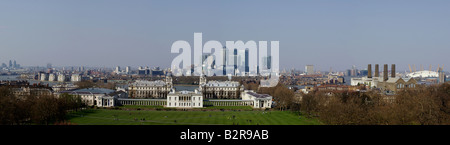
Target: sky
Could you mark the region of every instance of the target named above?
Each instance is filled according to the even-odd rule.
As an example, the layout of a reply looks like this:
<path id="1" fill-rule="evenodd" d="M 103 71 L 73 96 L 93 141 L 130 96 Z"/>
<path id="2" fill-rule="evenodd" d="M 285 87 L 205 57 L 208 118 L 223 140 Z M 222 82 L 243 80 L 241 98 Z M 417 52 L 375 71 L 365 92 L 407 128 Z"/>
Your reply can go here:
<path id="1" fill-rule="evenodd" d="M 95 66 L 99 67 L 130 66 L 151 66 L 170 67 L 172 61 L 178 54 L 170 53 L 171 45 L 178 40 L 188 41 L 192 48 L 194 32 L 203 32 L 203 41 L 216 40 L 225 45 L 225 41 L 280 41 L 280 68 L 296 68 L 303 71 L 305 65 L 312 64 L 318 70 L 345 70 L 354 65 L 363 70 L 369 64 L 396 64 L 398 71 L 408 70 L 408 64 L 415 64 L 418 69 L 421 63 L 426 70 L 431 64 L 435 70 L 438 64 L 450 67 L 450 1 L 446 0 L 325 0 L 282 0 L 278 1 L 266 0 L 227 0 L 219 1 L 197 0 L 134 0 L 130 1 L 118 0 L 94 0 L 90 1 L 68 0 L 42 0 L 38 1 L 26 0 L 1 0 L 0 5 L 0 63 L 7 63 L 11 59 L 24 66 L 44 66 L 48 63 L 58 66 Z"/>

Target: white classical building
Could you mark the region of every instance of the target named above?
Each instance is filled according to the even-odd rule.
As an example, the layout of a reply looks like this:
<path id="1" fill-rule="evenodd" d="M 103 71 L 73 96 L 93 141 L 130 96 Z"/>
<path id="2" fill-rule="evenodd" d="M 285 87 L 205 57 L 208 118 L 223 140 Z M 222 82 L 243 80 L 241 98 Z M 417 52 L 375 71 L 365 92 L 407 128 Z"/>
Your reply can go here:
<path id="1" fill-rule="evenodd" d="M 85 102 L 87 106 L 107 107 L 111 107 L 116 106 L 116 100 L 119 98 L 127 98 L 127 94 L 125 92 L 121 91 L 116 92 L 115 90 L 100 88 L 87 88 L 83 89 L 79 89 L 67 90 L 56 93 L 58 96 L 65 93 L 81 97 L 81 100 Z"/>
<path id="2" fill-rule="evenodd" d="M 253 108 L 272 108 L 272 99 L 273 97 L 267 94 L 259 94 L 254 92 L 250 90 L 246 90 L 242 95 L 242 100 L 244 101 L 248 100 L 252 101 L 252 104 L 251 104 Z"/>
<path id="3" fill-rule="evenodd" d="M 167 99 L 167 103 L 166 107 L 186 108 L 199 108 L 203 107 L 203 97 L 201 93 L 196 90 L 194 92 L 192 91 L 182 91 L 176 92 L 174 89 L 168 94 Z"/>
<path id="4" fill-rule="evenodd" d="M 170 91 L 173 87 L 172 81 L 173 81 L 170 73 L 168 73 L 164 81 L 162 80 L 151 81 L 143 80 L 137 80 L 133 82 L 128 85 L 128 90 L 129 96 L 130 98 L 134 98 L 161 99 L 165 99 Z"/>
<path id="5" fill-rule="evenodd" d="M 244 86 L 239 83 L 240 82 L 234 81 L 207 81 L 205 76 L 201 76 L 203 77 L 200 77 L 199 89 L 202 93 L 205 99 L 238 99 L 240 98 L 240 94 L 244 91 Z"/>
<path id="6" fill-rule="evenodd" d="M 128 90 L 129 93 L 131 98 L 148 98 L 159 99 L 166 98 L 167 95 L 171 88 L 166 82 L 160 80 L 154 81 L 137 80 L 129 85 Z"/>

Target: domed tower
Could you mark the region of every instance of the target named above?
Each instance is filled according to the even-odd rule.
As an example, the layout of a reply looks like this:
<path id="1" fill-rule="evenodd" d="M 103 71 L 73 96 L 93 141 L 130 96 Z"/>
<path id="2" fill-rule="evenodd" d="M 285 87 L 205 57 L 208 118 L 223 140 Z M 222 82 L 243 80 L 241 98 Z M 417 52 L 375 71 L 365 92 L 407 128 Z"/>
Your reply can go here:
<path id="1" fill-rule="evenodd" d="M 200 77 L 199 84 L 200 87 L 206 84 L 207 82 L 206 75 L 202 74 Z"/>
<path id="2" fill-rule="evenodd" d="M 170 89 L 173 87 L 173 83 L 172 74 L 170 73 L 169 72 L 166 76 L 165 81 L 167 85 L 167 88 Z"/>

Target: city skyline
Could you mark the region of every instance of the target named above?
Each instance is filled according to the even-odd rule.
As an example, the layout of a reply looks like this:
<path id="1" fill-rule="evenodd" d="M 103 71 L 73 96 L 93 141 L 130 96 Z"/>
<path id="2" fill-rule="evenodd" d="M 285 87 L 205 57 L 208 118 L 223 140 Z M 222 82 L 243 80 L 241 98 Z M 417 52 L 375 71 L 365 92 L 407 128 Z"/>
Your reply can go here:
<path id="1" fill-rule="evenodd" d="M 168 68 L 172 59 L 178 54 L 170 54 L 170 45 L 177 40 L 185 40 L 193 44 L 193 32 L 203 32 L 203 41 L 216 40 L 223 43 L 231 40 L 280 41 L 280 69 L 296 68 L 300 70 L 311 63 L 315 70 L 327 70 L 331 67 L 335 70 L 345 71 L 355 65 L 362 70 L 369 64 L 396 64 L 398 71 L 408 70 L 408 64 L 425 65 L 433 64 L 433 71 L 438 64 L 448 66 L 449 43 L 446 39 L 450 35 L 449 5 L 449 1 L 377 1 L 361 3 L 357 1 L 347 1 L 343 3 L 328 1 L 301 2 L 295 1 L 283 1 L 279 2 L 261 1 L 228 2 L 192 1 L 187 2 L 143 1 L 126 2 L 120 1 L 56 1 L 52 3 L 5 1 L 0 7 L 0 51 L 0 62 L 6 63 L 10 60 L 17 60 L 23 66 L 44 66 L 48 63 L 59 66 L 113 67 L 118 66 L 129 66 L 133 67 L 144 66 Z"/>

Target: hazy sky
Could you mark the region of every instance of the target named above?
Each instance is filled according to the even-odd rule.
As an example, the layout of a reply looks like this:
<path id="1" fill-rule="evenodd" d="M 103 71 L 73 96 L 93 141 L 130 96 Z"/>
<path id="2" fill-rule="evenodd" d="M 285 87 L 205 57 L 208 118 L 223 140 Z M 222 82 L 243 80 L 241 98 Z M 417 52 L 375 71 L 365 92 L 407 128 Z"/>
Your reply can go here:
<path id="1" fill-rule="evenodd" d="M 335 70 L 349 69 L 353 64 L 362 69 L 369 64 L 397 64 L 397 70 L 402 71 L 408 69 L 408 64 L 425 65 L 425 70 L 432 64 L 434 70 L 438 63 L 450 68 L 450 1 L 424 0 L 375 0 L 371 1 L 349 0 L 270 1 L 237 1 L 182 0 L 176 1 L 168 0 L 146 1 L 84 0 L 42 0 L 38 1 L 12 0 L 1 0 L 0 5 L 0 62 L 7 63 L 11 58 L 23 66 L 44 66 L 49 62 L 56 66 L 80 65 L 89 66 L 154 66 L 169 67 L 172 60 L 177 54 L 170 54 L 171 44 L 178 40 L 187 40 L 193 48 L 193 32 L 203 32 L 203 42 L 210 40 L 218 40 L 225 46 L 225 41 L 248 40 L 263 41 L 280 41 L 280 68 L 297 68 L 303 70 L 305 65 L 312 64 L 318 69 L 327 71 L 331 67 Z"/>

